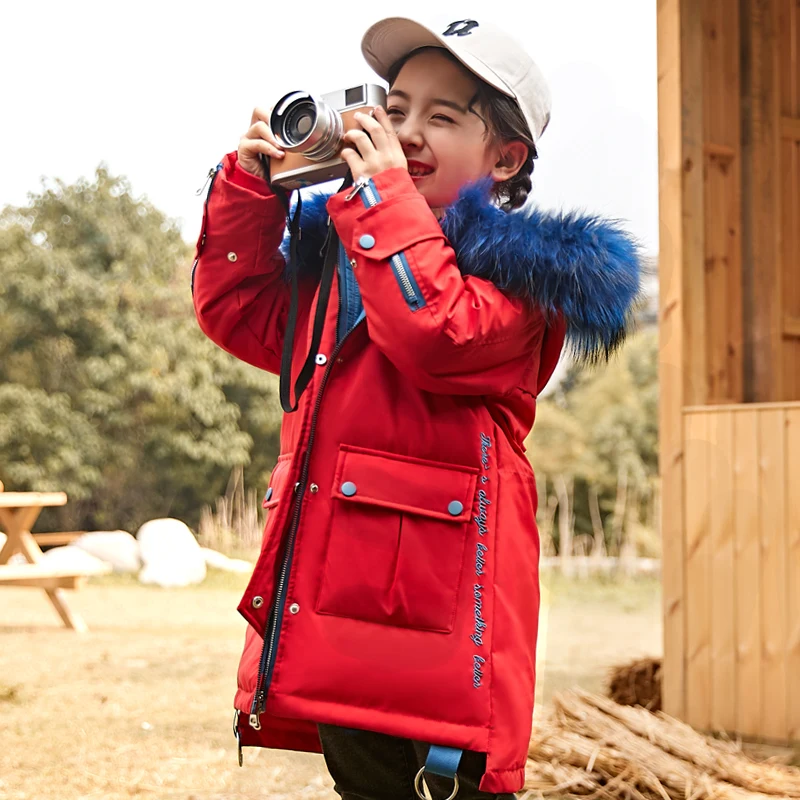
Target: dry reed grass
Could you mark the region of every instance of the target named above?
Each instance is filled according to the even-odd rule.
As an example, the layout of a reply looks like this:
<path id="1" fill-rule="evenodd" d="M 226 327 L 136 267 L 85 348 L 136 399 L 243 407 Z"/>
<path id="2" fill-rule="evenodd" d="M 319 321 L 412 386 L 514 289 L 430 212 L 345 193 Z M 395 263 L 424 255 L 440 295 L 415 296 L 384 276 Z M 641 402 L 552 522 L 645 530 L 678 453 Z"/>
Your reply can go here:
<path id="1" fill-rule="evenodd" d="M 201 545 L 223 553 L 229 556 L 253 560 L 259 553 L 266 512 L 262 509 L 259 495 L 255 489 L 246 489 L 244 485 L 243 469 L 240 465 L 232 471 L 225 494 L 216 501 L 216 511 L 207 505 L 201 513 L 197 539 Z"/>
<path id="2" fill-rule="evenodd" d="M 657 658 L 641 658 L 620 666 L 615 667 L 609 672 L 608 687 L 608 695 L 618 704 L 632 706 L 640 706 L 652 712 L 660 711 L 662 707 L 661 688 L 661 678 L 662 660 Z"/>
<path id="3" fill-rule="evenodd" d="M 520 800 L 558 796 L 636 800 L 741 800 L 752 798 L 800 798 L 800 769 L 774 763 L 757 762 L 742 752 L 739 744 L 707 737 L 661 712 L 654 714 L 645 709 L 619 705 L 612 700 L 580 690 L 572 690 L 555 696 L 550 714 L 537 724 L 530 744 L 525 787 Z"/>

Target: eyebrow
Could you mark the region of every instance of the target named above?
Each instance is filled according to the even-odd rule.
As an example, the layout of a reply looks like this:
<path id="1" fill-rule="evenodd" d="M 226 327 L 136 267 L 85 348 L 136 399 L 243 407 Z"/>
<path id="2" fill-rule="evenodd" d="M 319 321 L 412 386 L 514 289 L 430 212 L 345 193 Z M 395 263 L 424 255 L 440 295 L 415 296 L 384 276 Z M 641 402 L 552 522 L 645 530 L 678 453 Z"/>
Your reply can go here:
<path id="1" fill-rule="evenodd" d="M 463 114 L 468 113 L 468 109 L 451 100 L 439 98 L 434 98 L 431 102 L 431 104 L 442 105 L 453 109 Z M 411 100 L 410 96 L 406 93 L 400 90 L 393 89 L 388 92 L 387 98 L 388 97 L 395 95 L 407 101 Z"/>

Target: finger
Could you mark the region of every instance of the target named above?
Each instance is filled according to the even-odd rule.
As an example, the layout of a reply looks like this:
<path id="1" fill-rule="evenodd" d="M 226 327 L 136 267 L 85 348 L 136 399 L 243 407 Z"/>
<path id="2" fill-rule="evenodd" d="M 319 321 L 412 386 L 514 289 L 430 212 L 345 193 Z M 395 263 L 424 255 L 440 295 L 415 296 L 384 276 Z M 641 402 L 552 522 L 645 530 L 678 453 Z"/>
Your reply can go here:
<path id="1" fill-rule="evenodd" d="M 258 121 L 252 125 L 248 132 L 245 134 L 247 138 L 255 139 L 260 138 L 264 139 L 280 150 L 281 148 L 281 144 L 270 128 L 268 124 L 263 121 Z"/>
<path id="2" fill-rule="evenodd" d="M 355 147 L 363 158 L 366 158 L 370 155 L 375 153 L 375 148 L 369 136 L 363 130 L 353 129 L 344 134 L 343 139 Z"/>
<path id="3" fill-rule="evenodd" d="M 386 111 L 386 109 L 381 106 L 376 106 L 374 109 L 374 118 L 381 126 L 386 133 L 388 138 L 396 137 L 396 131 L 389 116 Z"/>
<path id="4" fill-rule="evenodd" d="M 357 178 L 360 173 L 360 166 L 364 164 L 363 160 L 355 150 L 350 147 L 343 147 L 340 152 L 342 158 L 347 164 L 354 179 Z"/>
<path id="5" fill-rule="evenodd" d="M 369 135 L 376 150 L 381 150 L 386 148 L 388 143 L 386 133 L 380 122 L 368 115 L 357 111 L 354 118 L 364 129 Z"/>
<path id="6" fill-rule="evenodd" d="M 271 114 L 271 110 L 269 111 L 263 108 L 264 107 L 257 106 L 254 110 L 252 114 L 251 121 L 251 126 L 255 124 L 259 120 L 263 121 L 269 124 Z"/>
<path id="7" fill-rule="evenodd" d="M 254 156 L 260 152 L 270 157 L 281 159 L 285 157 L 285 152 L 276 147 L 266 140 L 258 138 L 253 139 L 244 137 L 240 140 L 239 149 L 240 152 L 250 156 Z"/>

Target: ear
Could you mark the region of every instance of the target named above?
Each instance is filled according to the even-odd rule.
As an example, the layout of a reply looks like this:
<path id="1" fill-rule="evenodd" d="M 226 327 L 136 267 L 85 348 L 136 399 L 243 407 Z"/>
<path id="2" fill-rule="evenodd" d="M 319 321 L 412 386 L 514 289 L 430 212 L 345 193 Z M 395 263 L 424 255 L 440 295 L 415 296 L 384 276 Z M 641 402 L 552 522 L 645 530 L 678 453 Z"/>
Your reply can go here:
<path id="1" fill-rule="evenodd" d="M 518 173 L 528 157 L 528 148 L 522 141 L 514 140 L 500 145 L 499 150 L 498 159 L 494 165 L 491 172 L 491 177 L 495 182 L 500 183 L 508 180 Z"/>

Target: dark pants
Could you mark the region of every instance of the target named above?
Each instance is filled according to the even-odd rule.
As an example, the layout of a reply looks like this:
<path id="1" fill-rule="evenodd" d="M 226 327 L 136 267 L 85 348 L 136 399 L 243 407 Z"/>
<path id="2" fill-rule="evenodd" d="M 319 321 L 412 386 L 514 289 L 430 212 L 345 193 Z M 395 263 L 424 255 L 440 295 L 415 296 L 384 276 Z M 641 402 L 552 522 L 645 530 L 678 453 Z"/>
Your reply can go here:
<path id="1" fill-rule="evenodd" d="M 358 730 L 319 723 L 318 728 L 327 768 L 335 782 L 334 790 L 345 800 L 419 800 L 413 784 L 415 777 L 427 758 L 429 744 L 369 731 Z M 515 794 L 494 794 L 479 791 L 477 787 L 485 770 L 486 754 L 464 750 L 458 767 L 459 789 L 455 800 L 515 800 Z M 453 793 L 454 780 L 426 772 L 424 778 L 433 800 L 445 800 Z"/>

